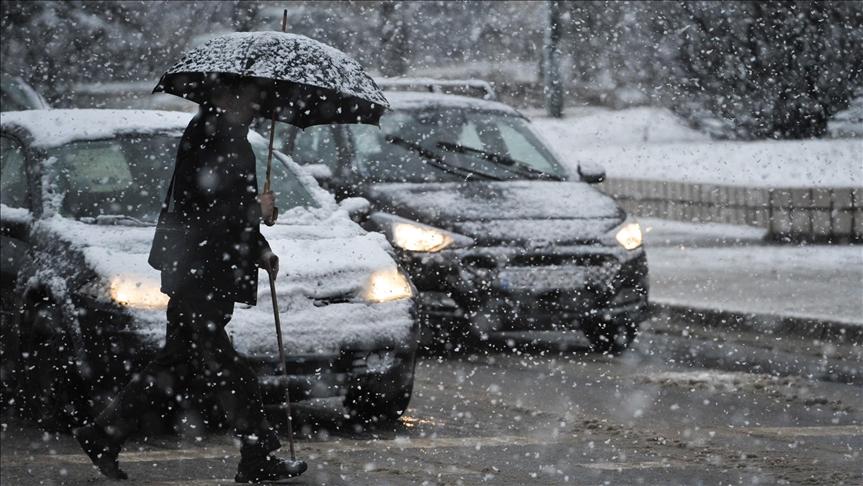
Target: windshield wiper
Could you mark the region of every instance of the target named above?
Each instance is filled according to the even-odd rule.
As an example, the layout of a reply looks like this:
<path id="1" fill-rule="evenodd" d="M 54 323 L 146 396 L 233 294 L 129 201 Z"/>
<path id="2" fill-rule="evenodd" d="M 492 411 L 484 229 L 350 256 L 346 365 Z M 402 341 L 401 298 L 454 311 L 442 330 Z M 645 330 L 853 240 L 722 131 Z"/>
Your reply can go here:
<path id="1" fill-rule="evenodd" d="M 410 142 L 400 137 L 390 135 L 386 135 L 385 140 L 390 143 L 404 147 L 416 153 L 425 159 L 427 163 L 431 166 L 448 173 L 467 178 L 473 175 L 482 177 L 489 180 L 501 181 L 502 179 L 496 176 L 484 172 L 471 169 L 450 164 L 434 152 L 428 150 L 416 143 Z"/>
<path id="2" fill-rule="evenodd" d="M 549 178 L 555 180 L 561 180 L 560 177 L 537 169 L 527 164 L 507 156 L 465 146 L 460 144 L 446 142 L 440 141 L 437 145 L 444 149 L 460 153 L 468 153 L 477 155 L 484 159 L 500 165 L 504 169 L 515 174 L 530 178 Z"/>
<path id="3" fill-rule="evenodd" d="M 99 215 L 95 217 L 80 217 L 80 221 L 91 224 L 104 225 L 115 225 L 138 226 L 144 227 L 145 226 L 152 226 L 155 222 L 150 220 L 150 222 L 138 219 L 131 216 L 123 215 Z"/>

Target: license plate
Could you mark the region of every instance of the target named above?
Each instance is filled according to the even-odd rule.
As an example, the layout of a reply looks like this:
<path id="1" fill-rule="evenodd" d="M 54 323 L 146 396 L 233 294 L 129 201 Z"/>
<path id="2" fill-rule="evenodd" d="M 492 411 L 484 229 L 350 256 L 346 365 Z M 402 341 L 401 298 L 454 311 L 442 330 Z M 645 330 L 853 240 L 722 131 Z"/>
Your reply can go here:
<path id="1" fill-rule="evenodd" d="M 586 286 L 586 273 L 583 267 L 561 266 L 549 267 L 536 267 L 510 268 L 500 272 L 498 278 L 500 287 L 505 290 L 522 290 L 543 291 L 557 289 L 580 289 Z"/>

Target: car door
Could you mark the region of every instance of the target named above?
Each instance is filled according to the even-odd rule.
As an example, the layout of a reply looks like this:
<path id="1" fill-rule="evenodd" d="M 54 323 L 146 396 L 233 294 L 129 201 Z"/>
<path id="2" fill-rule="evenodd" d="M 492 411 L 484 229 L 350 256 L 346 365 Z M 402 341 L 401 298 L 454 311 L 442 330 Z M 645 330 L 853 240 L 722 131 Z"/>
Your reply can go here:
<path id="1" fill-rule="evenodd" d="M 4 132 L 0 137 L 0 205 L 0 255 L 0 288 L 4 296 L 12 296 L 18 272 L 27 257 L 29 249 L 29 235 L 33 216 L 27 171 L 27 157 L 24 145 L 20 140 Z M 2 307 L 6 308 L 9 302 L 4 302 Z M 4 297 L 4 301 L 10 300 Z"/>

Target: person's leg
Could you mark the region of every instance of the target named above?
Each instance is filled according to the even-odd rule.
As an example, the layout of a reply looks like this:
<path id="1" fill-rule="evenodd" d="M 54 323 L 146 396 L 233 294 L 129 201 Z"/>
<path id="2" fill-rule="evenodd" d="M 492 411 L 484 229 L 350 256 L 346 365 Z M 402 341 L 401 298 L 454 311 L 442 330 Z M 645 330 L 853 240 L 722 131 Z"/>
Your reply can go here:
<path id="1" fill-rule="evenodd" d="M 76 429 L 75 436 L 86 453 L 103 474 L 114 479 L 122 479 L 127 476 L 118 466 L 117 457 L 121 448 L 127 437 L 137 429 L 140 417 L 146 412 L 171 402 L 178 390 L 184 388 L 184 376 L 188 371 L 185 367 L 191 347 L 188 331 L 190 327 L 189 314 L 184 308 L 182 297 L 175 296 L 170 299 L 167 310 L 166 342 L 164 346 L 144 369 L 135 375 L 106 409 L 88 426 Z"/>
<path id="2" fill-rule="evenodd" d="M 182 307 L 182 298 L 172 297 L 168 303 L 165 345 L 142 371 L 134 376 L 107 408 L 90 425 L 75 429 L 74 434 L 85 453 L 102 474 L 113 479 L 125 479 L 129 476 L 119 468 L 117 457 L 127 437 L 137 429 L 139 417 L 145 412 L 163 403 L 170 403 L 170 399 L 181 384 L 183 372 L 177 369 L 177 365 L 182 363 L 189 351 L 188 336 L 185 331 L 189 327 L 184 321 L 187 316 Z"/>
<path id="3" fill-rule="evenodd" d="M 267 423 L 257 376 L 250 364 L 234 348 L 224 328 L 230 320 L 233 309 L 233 303 L 210 302 L 209 308 L 213 312 L 198 329 L 205 333 L 201 348 L 202 367 L 209 391 L 217 396 L 229 422 L 241 441 L 241 459 L 235 480 L 242 483 L 249 482 L 271 481 L 298 476 L 306 470 L 306 464 L 301 461 L 286 461 L 269 454 L 281 446 L 275 431 Z"/>
<path id="4" fill-rule="evenodd" d="M 164 404 L 174 402 L 177 394 L 185 390 L 186 376 L 190 373 L 189 364 L 196 350 L 192 340 L 194 335 L 190 332 L 194 325 L 193 315 L 190 313 L 188 304 L 183 296 L 174 296 L 169 301 L 167 311 L 167 324 L 165 345 L 144 369 L 135 375 L 106 409 L 93 422 L 102 428 L 117 441 L 121 443 L 132 433 L 137 430 L 140 418 L 155 407 L 161 408 Z"/>
<path id="5" fill-rule="evenodd" d="M 257 375 L 246 359 L 236 352 L 225 330 L 233 311 L 233 302 L 208 301 L 197 328 L 201 334 L 198 340 L 201 344 L 201 370 L 206 383 L 207 391 L 216 397 L 235 433 L 242 441 L 242 452 L 244 456 L 251 454 L 264 456 L 280 447 L 276 432 L 269 426 L 264 409 Z"/>

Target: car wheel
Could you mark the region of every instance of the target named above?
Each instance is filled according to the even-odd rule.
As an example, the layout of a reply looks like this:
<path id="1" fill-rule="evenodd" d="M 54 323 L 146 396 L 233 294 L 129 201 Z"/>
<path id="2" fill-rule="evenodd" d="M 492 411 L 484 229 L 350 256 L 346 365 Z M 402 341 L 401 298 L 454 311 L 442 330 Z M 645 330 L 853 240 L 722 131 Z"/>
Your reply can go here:
<path id="1" fill-rule="evenodd" d="M 67 431 L 71 428 L 85 423 L 91 417 L 89 405 L 86 400 L 85 383 L 80 375 L 71 343 L 67 333 L 63 331 L 59 313 L 54 305 L 47 303 L 37 306 L 32 313 L 32 320 L 22 342 L 21 366 L 19 373 L 21 380 L 21 405 L 23 414 L 41 426 L 44 430 L 55 431 Z"/>
<path id="2" fill-rule="evenodd" d="M 586 323 L 582 330 L 590 342 L 592 351 L 600 353 L 620 354 L 628 348 L 637 335 L 638 331 L 638 325 L 630 322 L 622 321 L 611 321 L 596 320 Z"/>
<path id="3" fill-rule="evenodd" d="M 344 400 L 344 405 L 348 410 L 350 415 L 365 423 L 384 422 L 394 421 L 401 417 L 407 408 L 412 395 L 416 357 L 414 352 L 409 358 L 409 362 L 405 362 L 402 369 L 398 369 L 386 374 L 372 377 L 368 376 L 350 386 Z"/>
<path id="4" fill-rule="evenodd" d="M 368 385 L 360 386 L 349 390 L 344 403 L 351 416 L 365 423 L 386 422 L 392 422 L 401 417 L 409 404 L 412 393 L 413 385 L 412 383 L 397 385 L 393 387 Z"/>

